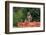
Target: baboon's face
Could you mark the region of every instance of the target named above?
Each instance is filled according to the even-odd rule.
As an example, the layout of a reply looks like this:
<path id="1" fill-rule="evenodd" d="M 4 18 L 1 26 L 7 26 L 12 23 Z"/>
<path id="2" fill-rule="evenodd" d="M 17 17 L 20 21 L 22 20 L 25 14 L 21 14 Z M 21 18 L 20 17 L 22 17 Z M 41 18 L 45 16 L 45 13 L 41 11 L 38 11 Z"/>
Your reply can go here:
<path id="1" fill-rule="evenodd" d="M 32 17 L 29 11 L 27 14 L 27 17 L 28 21 L 32 21 Z"/>

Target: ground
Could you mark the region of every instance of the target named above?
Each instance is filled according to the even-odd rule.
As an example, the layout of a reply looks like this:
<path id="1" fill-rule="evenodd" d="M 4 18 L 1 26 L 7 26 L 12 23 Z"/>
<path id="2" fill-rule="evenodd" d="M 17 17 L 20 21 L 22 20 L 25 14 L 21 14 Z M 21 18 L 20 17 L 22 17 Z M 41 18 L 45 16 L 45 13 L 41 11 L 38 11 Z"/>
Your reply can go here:
<path id="1" fill-rule="evenodd" d="M 17 25 L 19 27 L 40 27 L 40 22 L 36 22 L 36 21 L 31 22 L 25 21 L 27 22 L 18 22 Z"/>

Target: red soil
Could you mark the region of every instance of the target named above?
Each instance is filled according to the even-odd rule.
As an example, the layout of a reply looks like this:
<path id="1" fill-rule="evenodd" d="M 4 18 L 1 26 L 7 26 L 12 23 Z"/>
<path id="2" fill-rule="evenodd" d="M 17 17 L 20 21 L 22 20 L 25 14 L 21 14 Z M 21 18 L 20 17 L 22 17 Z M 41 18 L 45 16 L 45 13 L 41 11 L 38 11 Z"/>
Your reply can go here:
<path id="1" fill-rule="evenodd" d="M 31 22 L 26 22 L 28 21 L 24 22 L 18 22 L 17 25 L 19 27 L 40 27 L 40 22 L 35 22 L 37 21 Z"/>

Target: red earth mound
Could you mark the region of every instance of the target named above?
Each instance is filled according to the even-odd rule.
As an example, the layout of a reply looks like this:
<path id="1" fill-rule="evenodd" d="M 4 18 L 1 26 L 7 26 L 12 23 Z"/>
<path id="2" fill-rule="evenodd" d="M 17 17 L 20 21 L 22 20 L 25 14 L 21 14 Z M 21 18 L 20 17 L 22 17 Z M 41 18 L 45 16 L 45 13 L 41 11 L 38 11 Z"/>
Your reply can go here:
<path id="1" fill-rule="evenodd" d="M 18 22 L 17 25 L 19 27 L 40 27 L 40 22 L 36 22 L 36 21 L 31 22 L 25 21 L 27 22 Z"/>

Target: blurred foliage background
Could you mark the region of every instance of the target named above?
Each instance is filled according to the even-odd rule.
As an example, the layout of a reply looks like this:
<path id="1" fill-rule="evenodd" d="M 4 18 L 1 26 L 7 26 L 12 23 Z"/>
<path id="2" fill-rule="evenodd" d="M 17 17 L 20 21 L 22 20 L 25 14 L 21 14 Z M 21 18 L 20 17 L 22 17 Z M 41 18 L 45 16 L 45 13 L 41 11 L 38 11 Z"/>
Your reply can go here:
<path id="1" fill-rule="evenodd" d="M 40 21 L 40 8 L 33 8 L 21 7 L 13 7 L 13 26 L 17 27 L 17 22 L 24 21 L 26 18 L 27 20 L 27 12 L 31 12 L 30 13 L 32 16 L 32 21 Z"/>

